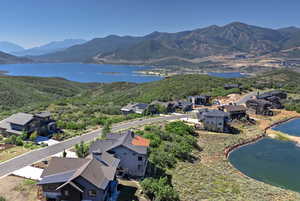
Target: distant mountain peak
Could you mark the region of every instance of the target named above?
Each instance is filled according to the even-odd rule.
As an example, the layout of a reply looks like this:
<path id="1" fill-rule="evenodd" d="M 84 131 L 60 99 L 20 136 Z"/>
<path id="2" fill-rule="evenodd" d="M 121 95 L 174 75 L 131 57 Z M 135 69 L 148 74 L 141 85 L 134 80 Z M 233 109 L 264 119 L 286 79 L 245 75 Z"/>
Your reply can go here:
<path id="1" fill-rule="evenodd" d="M 299 28 L 287 28 L 279 30 L 251 25 L 237 21 L 221 26 L 214 25 L 189 31 L 184 31 L 173 33 L 155 31 L 147 35 L 138 37 L 130 36 L 120 36 L 112 35 L 102 38 L 97 38 L 89 41 L 81 45 L 74 46 L 62 51 L 47 55 L 43 55 L 39 58 L 50 61 L 52 60 L 64 62 L 86 61 L 91 62 L 107 63 L 150 64 L 161 64 L 172 63 L 174 59 L 178 61 L 182 60 L 184 63 L 192 61 L 193 62 L 198 58 L 217 55 L 230 55 L 239 52 L 260 55 L 279 51 L 283 49 L 290 48 L 300 44 L 300 39 L 296 32 Z"/>
<path id="2" fill-rule="evenodd" d="M 22 51 L 25 49 L 19 45 L 16 44 L 11 42 L 5 41 L 0 41 L 0 51 L 8 53 L 12 53 L 18 51 Z"/>
<path id="3" fill-rule="evenodd" d="M 83 39 L 65 39 L 61 41 L 54 41 L 47 43 L 47 44 L 32 48 L 21 51 L 15 51 L 14 54 L 18 56 L 35 56 L 50 53 L 63 50 L 72 46 L 85 43 L 87 41 Z"/>

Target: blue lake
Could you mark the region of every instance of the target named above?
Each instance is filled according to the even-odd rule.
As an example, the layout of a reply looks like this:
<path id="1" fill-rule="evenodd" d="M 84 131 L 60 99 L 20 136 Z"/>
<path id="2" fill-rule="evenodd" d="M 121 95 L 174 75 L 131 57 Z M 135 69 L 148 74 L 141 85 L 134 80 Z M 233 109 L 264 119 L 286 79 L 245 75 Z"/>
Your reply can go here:
<path id="1" fill-rule="evenodd" d="M 139 70 L 149 69 L 150 67 L 127 66 L 123 65 L 95 64 L 66 63 L 51 63 L 49 64 L 18 64 L 0 65 L 0 71 L 8 71 L 7 75 L 20 76 L 28 76 L 51 77 L 61 77 L 70 80 L 80 82 L 102 82 L 106 83 L 123 81 L 140 83 L 147 82 L 156 81 L 162 79 L 162 77 L 156 76 L 145 75 L 135 72 Z"/>
<path id="2" fill-rule="evenodd" d="M 265 138 L 253 144 L 247 145 L 240 148 L 232 152 L 229 157 L 229 161 L 239 170 L 248 176 L 263 182 L 273 185 L 300 192 L 300 176 L 299 172 L 300 168 L 300 148 L 294 143 L 285 141 L 281 141 L 273 139 Z"/>
<path id="3" fill-rule="evenodd" d="M 208 75 L 217 77 L 226 78 L 237 78 L 246 77 L 246 75 L 242 74 L 239 72 L 227 72 L 221 73 L 215 72 L 211 72 L 209 73 L 208 74 Z"/>
<path id="4" fill-rule="evenodd" d="M 273 130 L 282 131 L 280 132 L 286 133 L 293 136 L 300 136 L 300 119 L 296 119 L 289 121 L 285 123 L 278 125 L 273 128 Z"/>

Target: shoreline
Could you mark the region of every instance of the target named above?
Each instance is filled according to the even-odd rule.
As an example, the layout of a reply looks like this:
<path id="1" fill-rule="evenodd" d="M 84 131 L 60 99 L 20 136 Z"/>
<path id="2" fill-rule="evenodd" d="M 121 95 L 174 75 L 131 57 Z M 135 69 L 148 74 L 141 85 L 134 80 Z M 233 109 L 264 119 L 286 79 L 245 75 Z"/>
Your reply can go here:
<path id="1" fill-rule="evenodd" d="M 259 135 L 253 138 L 246 140 L 243 142 L 237 144 L 231 145 L 225 148 L 224 150 L 224 154 L 226 158 L 227 160 L 231 152 L 243 146 L 249 145 L 250 144 L 255 143 L 260 140 L 264 138 L 269 136 L 267 133 L 268 130 L 271 129 L 276 126 L 287 122 L 296 119 L 300 119 L 300 116 L 294 116 L 296 117 L 291 117 L 287 119 L 286 119 L 276 122 L 265 128 L 262 135 Z M 290 140 L 296 143 L 298 143 L 300 142 L 292 138 L 294 137 L 298 137 L 296 136 L 291 136 L 287 134 L 291 138 Z M 300 137 L 299 138 L 300 140 Z"/>
<path id="2" fill-rule="evenodd" d="M 0 75 L 8 75 L 9 71 L 0 70 Z"/>
<path id="3" fill-rule="evenodd" d="M 224 154 L 227 160 L 228 160 L 229 157 L 231 153 L 232 152 L 237 149 L 244 146 L 255 143 L 264 138 L 268 136 L 264 133 L 264 134 L 256 136 L 257 137 L 251 138 L 249 139 L 237 144 L 231 145 L 225 148 L 224 150 Z M 231 164 L 230 161 L 229 163 Z"/>

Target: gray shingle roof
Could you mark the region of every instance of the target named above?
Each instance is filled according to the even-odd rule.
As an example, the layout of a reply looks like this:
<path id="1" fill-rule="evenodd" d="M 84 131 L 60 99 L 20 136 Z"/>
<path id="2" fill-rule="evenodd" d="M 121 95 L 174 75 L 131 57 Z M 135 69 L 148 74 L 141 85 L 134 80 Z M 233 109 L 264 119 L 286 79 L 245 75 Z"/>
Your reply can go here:
<path id="1" fill-rule="evenodd" d="M 42 180 L 38 183 L 39 185 L 55 183 L 64 183 L 56 189 L 59 189 L 66 185 L 71 183 L 78 178 L 81 177 L 89 182 L 98 188 L 105 189 L 110 181 L 114 180 L 115 175 L 117 167 L 109 166 L 93 158 L 91 159 L 67 158 L 61 158 L 55 157 L 51 159 L 51 160 L 48 166 L 44 171 L 42 175 Z"/>
<path id="2" fill-rule="evenodd" d="M 5 120 L 7 121 L 7 122 L 19 125 L 25 125 L 34 119 L 34 116 L 32 114 L 22 113 L 16 113 L 18 114 L 14 114 Z"/>
<path id="3" fill-rule="evenodd" d="M 144 109 L 145 111 L 149 105 L 144 103 L 131 103 L 127 105 L 122 108 L 121 107 L 121 111 L 130 112 L 128 111 L 133 111 L 137 113 L 143 113 Z"/>
<path id="4" fill-rule="evenodd" d="M 122 146 L 123 146 L 137 153 L 142 154 L 147 154 L 148 147 L 142 146 L 137 146 L 132 144 L 132 140 L 134 139 L 135 135 L 132 131 L 130 131 L 120 134 L 108 134 L 105 140 L 98 140 L 91 145 L 90 148 L 90 153 L 94 152 L 98 152 L 101 153 L 109 151 L 117 147 Z"/>
<path id="5" fill-rule="evenodd" d="M 208 111 L 203 113 L 203 116 L 208 117 L 227 117 L 230 115 L 226 112 L 225 112 L 218 110 L 208 110 Z"/>
<path id="6" fill-rule="evenodd" d="M 47 111 L 43 112 L 41 112 L 34 115 L 34 116 L 42 118 L 46 118 L 51 116 L 51 113 Z"/>

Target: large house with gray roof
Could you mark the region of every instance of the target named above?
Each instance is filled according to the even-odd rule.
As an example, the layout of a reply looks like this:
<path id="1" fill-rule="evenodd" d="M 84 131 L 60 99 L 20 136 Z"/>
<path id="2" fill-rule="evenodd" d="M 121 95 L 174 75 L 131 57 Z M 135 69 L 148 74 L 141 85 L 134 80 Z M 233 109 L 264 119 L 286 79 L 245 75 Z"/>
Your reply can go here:
<path id="1" fill-rule="evenodd" d="M 94 201 L 116 201 L 118 196 L 116 174 L 117 168 L 120 161 L 113 156 L 105 152 L 103 156 L 100 155 L 96 156 L 92 155 L 86 159 L 78 158 L 61 158 L 55 157 L 51 159 L 47 168 L 45 168 L 42 174 L 42 180 L 37 184 L 40 186 L 47 201 L 81 201 L 85 200 Z"/>
<path id="2" fill-rule="evenodd" d="M 4 135 L 4 136 L 15 135 L 20 135 L 24 132 L 29 133 L 31 133 L 35 131 L 40 131 L 41 128 L 45 128 L 47 132 L 44 134 L 50 134 L 56 131 L 56 125 L 55 121 L 51 119 L 51 114 L 48 112 L 42 112 L 40 113 L 34 114 L 22 113 L 18 113 L 14 114 L 7 118 L 1 121 L 0 122 L 0 133 Z"/>
<path id="3" fill-rule="evenodd" d="M 228 126 L 229 118 L 229 113 L 219 110 L 211 110 L 204 108 L 206 109 L 199 109 L 197 115 L 198 119 L 202 124 L 204 129 L 209 131 L 218 132 L 228 132 L 229 130 L 229 124 Z"/>
<path id="4" fill-rule="evenodd" d="M 133 177 L 141 177 L 145 176 L 147 166 L 148 162 L 148 158 L 147 154 L 149 145 L 150 145 L 150 141 L 137 135 L 133 131 L 129 131 L 119 134 L 108 134 L 104 140 L 98 140 L 90 145 L 90 153 L 96 155 L 100 155 L 106 152 L 113 155 L 120 160 L 118 171 L 119 174 L 126 175 Z"/>
<path id="5" fill-rule="evenodd" d="M 139 114 L 143 114 L 146 110 L 148 108 L 149 104 L 141 103 L 131 103 L 121 108 L 121 112 L 126 115 L 127 114 L 135 113 Z"/>

